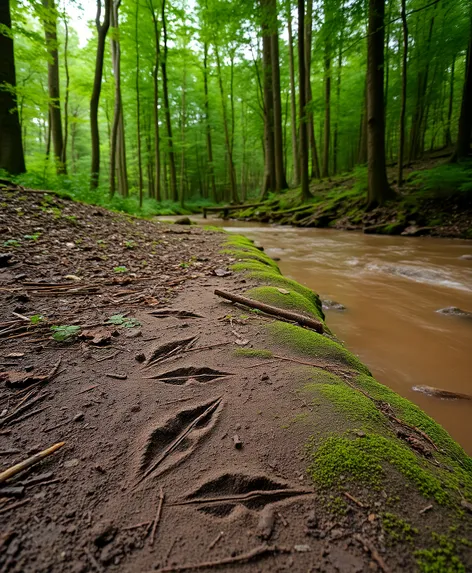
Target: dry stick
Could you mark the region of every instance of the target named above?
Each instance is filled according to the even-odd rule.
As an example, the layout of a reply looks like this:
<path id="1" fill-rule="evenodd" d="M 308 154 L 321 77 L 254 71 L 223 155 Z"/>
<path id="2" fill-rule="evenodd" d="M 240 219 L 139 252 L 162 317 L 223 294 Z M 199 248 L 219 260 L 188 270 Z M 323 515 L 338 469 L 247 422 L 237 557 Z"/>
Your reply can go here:
<path id="1" fill-rule="evenodd" d="M 23 419 L 25 418 L 18 418 L 18 416 L 30 408 L 34 404 L 40 401 L 49 396 L 49 393 L 44 393 L 46 394 L 39 395 L 34 398 L 30 401 L 23 405 L 19 407 L 11 414 L 0 420 L 0 426 L 7 425 L 12 421 L 16 419 Z"/>
<path id="2" fill-rule="evenodd" d="M 350 494 L 348 492 L 344 491 L 343 494 L 345 497 L 354 503 L 361 508 L 365 508 L 366 506 L 360 501 Z"/>
<path id="3" fill-rule="evenodd" d="M 150 543 L 152 546 L 154 543 L 155 536 L 161 517 L 163 504 L 165 497 L 162 487 L 160 487 L 159 500 L 159 501 L 156 514 L 153 525 L 151 534 Z"/>
<path id="4" fill-rule="evenodd" d="M 95 385 L 91 386 L 78 392 L 77 393 L 76 395 L 82 394 L 92 390 L 97 387 L 98 387 L 98 385 Z"/>
<path id="5" fill-rule="evenodd" d="M 162 453 L 150 468 L 149 467 L 142 477 L 138 482 L 138 485 L 142 481 L 153 472 L 164 459 L 178 446 L 193 429 L 203 419 L 220 405 L 222 398 L 223 397 L 219 397 L 201 414 L 182 432 L 178 438 L 171 443 Z"/>
<path id="6" fill-rule="evenodd" d="M 49 409 L 49 405 L 44 407 L 40 408 L 26 414 L 12 421 L 11 424 L 16 424 L 21 422 L 31 417 L 36 414 L 46 410 Z"/>
<path id="7" fill-rule="evenodd" d="M 213 541 L 209 544 L 208 549 L 209 550 L 213 549 L 214 547 L 222 537 L 223 537 L 224 533 L 222 530 Z"/>
<path id="8" fill-rule="evenodd" d="M 257 490 L 244 494 L 238 494 L 231 496 L 226 496 L 210 498 L 192 499 L 179 502 L 175 502 L 169 505 L 175 506 L 192 505 L 205 504 L 205 505 L 214 503 L 216 504 L 224 502 L 233 502 L 248 501 L 260 497 L 267 497 L 285 495 L 291 496 L 300 495 L 309 495 L 315 493 L 311 490 L 280 489 L 276 490 Z"/>
<path id="9" fill-rule="evenodd" d="M 323 333 L 324 329 L 323 324 L 319 321 L 305 316 L 256 301 L 242 296 L 229 293 L 215 289 L 214 294 L 229 301 L 247 306 L 251 308 L 255 308 L 268 314 L 284 318 L 291 321 L 296 322 L 301 325 L 314 329 L 317 333 Z"/>
<path id="10" fill-rule="evenodd" d="M 114 353 L 105 357 L 102 357 L 98 359 L 96 359 L 96 362 L 101 362 L 106 360 L 111 359 L 117 356 L 121 351 L 122 350 L 119 350 Z"/>
<path id="11" fill-rule="evenodd" d="M 0 473 L 0 484 L 3 483 L 20 472 L 30 467 L 45 458 L 52 454 L 60 448 L 65 445 L 65 442 L 59 442 L 48 448 L 38 453 L 15 465 Z"/>
<path id="12" fill-rule="evenodd" d="M 390 573 L 390 568 L 386 564 L 372 543 L 358 534 L 354 534 L 354 538 L 361 543 L 364 547 L 364 549 L 369 551 L 373 559 L 378 565 L 383 572 L 384 573 Z"/>
<path id="13" fill-rule="evenodd" d="M 147 522 L 142 522 L 134 525 L 128 526 L 123 528 L 123 530 L 131 530 L 139 528 L 144 526 L 148 526 L 153 523 L 151 522 L 153 521 L 145 521 Z"/>
<path id="14" fill-rule="evenodd" d="M 30 500 L 28 499 L 13 504 L 0 509 L 0 514 L 4 513 L 10 510 L 24 505 L 28 503 L 29 503 Z"/>
<path id="15" fill-rule="evenodd" d="M 164 567 L 157 570 L 157 573 L 177 573 L 189 570 L 212 568 L 216 568 L 225 565 L 248 562 L 254 559 L 267 555 L 277 553 L 289 553 L 290 549 L 274 546 L 262 545 L 248 552 L 218 560 L 185 565 Z"/>

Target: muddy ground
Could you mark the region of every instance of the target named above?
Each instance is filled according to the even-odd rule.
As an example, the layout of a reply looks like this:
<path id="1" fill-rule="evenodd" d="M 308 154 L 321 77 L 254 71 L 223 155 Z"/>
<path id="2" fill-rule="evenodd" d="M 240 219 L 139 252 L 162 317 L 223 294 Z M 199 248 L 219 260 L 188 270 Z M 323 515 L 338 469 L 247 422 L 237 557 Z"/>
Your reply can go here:
<path id="1" fill-rule="evenodd" d="M 2 191 L 0 221 L 0 344 L 0 459 L 2 471 L 57 443 L 65 442 L 55 453 L 0 486 L 0 567 L 11 572 L 162 571 L 205 570 L 323 572 L 417 571 L 414 549 L 434 546 L 444 567 L 430 571 L 462 571 L 455 559 L 472 564 L 467 538 L 471 532 L 466 510 L 452 515 L 392 474 L 375 490 L 352 482 L 340 491 L 317 488 L 306 470 L 311 458 L 307 445 L 315 428 L 344 425 L 338 416 L 299 392 L 309 376 L 307 367 L 288 362 L 237 357 L 237 350 L 270 346 L 265 328 L 274 319 L 243 311 L 213 295 L 215 288 L 242 294 L 253 282 L 228 268 L 235 258 L 219 252 L 225 235 L 197 228 L 151 223 L 58 198 L 52 194 Z M 393 511 L 407 517 L 416 533 L 385 525 Z M 449 531 L 455 531 L 444 550 L 430 539 L 433 531 Z"/>

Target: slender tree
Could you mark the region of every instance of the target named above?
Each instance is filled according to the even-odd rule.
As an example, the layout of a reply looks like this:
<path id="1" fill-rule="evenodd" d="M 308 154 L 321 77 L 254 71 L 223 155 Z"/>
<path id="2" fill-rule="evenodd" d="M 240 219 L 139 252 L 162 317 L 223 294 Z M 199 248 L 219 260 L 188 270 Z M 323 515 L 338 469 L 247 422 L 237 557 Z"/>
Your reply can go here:
<path id="1" fill-rule="evenodd" d="M 305 85 L 306 93 L 306 110 L 308 126 L 308 138 L 311 154 L 311 178 L 320 178 L 320 169 L 314 127 L 314 115 L 313 110 L 311 81 L 312 39 L 313 2 L 313 0 L 307 0 L 307 12 L 305 20 L 305 24 L 304 33 L 305 37 L 304 41 L 305 53 L 305 73 L 306 81 Z"/>
<path id="2" fill-rule="evenodd" d="M 461 109 L 459 120 L 458 133 L 454 154 L 452 159 L 455 161 L 467 158 L 470 152 L 470 144 L 472 129 L 472 40 L 472 12 L 471 15 L 471 26 L 470 30 L 469 41 L 466 58 L 465 75 L 463 87 Z"/>
<path id="3" fill-rule="evenodd" d="M 300 182 L 299 171 L 298 143 L 297 140 L 297 123 L 295 80 L 294 57 L 293 38 L 292 29 L 291 0 L 286 0 L 286 14 L 288 29 L 289 66 L 290 82 L 290 107 L 291 113 L 290 117 L 291 123 L 292 159 L 293 165 L 293 185 L 298 186 Z"/>
<path id="4" fill-rule="evenodd" d="M 300 168 L 301 190 L 301 200 L 304 201 L 310 198 L 308 171 L 308 155 L 307 144 L 308 140 L 307 133 L 306 102 L 306 82 L 305 47 L 304 43 L 305 39 L 305 4 L 304 0 L 298 0 L 298 49 L 299 71 L 299 120 L 300 142 Z"/>
<path id="5" fill-rule="evenodd" d="M 11 26 L 11 17 L 9 0 L 0 2 L 0 124 L 0 168 L 13 175 L 17 175 L 25 172 L 25 165 L 22 141 L 22 136 L 18 113 L 16 93 L 16 78 L 13 37 Z"/>
<path id="6" fill-rule="evenodd" d="M 385 138 L 384 99 L 384 22 L 385 0 L 369 0 L 368 43 L 367 85 L 368 141 L 368 209 L 382 204 L 395 195 L 388 183 L 386 172 Z"/>
<path id="7" fill-rule="evenodd" d="M 135 19 L 135 37 L 136 59 L 136 73 L 135 77 L 136 93 L 136 119 L 137 133 L 138 171 L 139 204 L 141 209 L 143 202 L 143 178 L 142 159 L 141 136 L 141 112 L 140 89 L 140 64 L 139 41 L 138 37 L 139 31 L 139 2 L 136 2 Z"/>
<path id="8" fill-rule="evenodd" d="M 96 27 L 98 37 L 93 87 L 90 103 L 91 148 L 91 179 L 90 181 L 91 189 L 96 189 L 99 183 L 100 165 L 100 141 L 98 119 L 98 111 L 100 96 L 102 85 L 103 67 L 106 37 L 110 26 L 111 6 L 112 0 L 104 0 L 105 11 L 104 16 L 103 23 L 101 23 L 101 13 L 102 5 L 101 0 L 97 0 Z"/>
<path id="9" fill-rule="evenodd" d="M 209 113 L 209 102 L 208 79 L 208 42 L 204 39 L 204 97 L 205 119 L 207 154 L 207 172 L 210 182 L 213 200 L 217 201 L 217 195 L 214 171 L 212 142 L 210 118 Z"/>
<path id="10" fill-rule="evenodd" d="M 43 15 L 43 21 L 45 33 L 46 45 L 48 53 L 48 84 L 49 106 L 51 126 L 51 134 L 56 165 L 56 170 L 58 174 L 66 174 L 66 166 L 63 160 L 63 150 L 64 142 L 61 116 L 60 95 L 59 66 L 58 50 L 57 27 L 57 12 L 55 4 L 55 0 L 42 0 L 44 10 Z"/>
<path id="11" fill-rule="evenodd" d="M 157 201 L 161 201 L 160 180 L 161 173 L 160 160 L 160 145 L 159 122 L 159 103 L 158 76 L 160 61 L 160 40 L 158 20 L 156 11 L 154 5 L 154 0 L 147 0 L 148 6 L 152 18 L 154 37 L 154 62 L 152 74 L 153 82 L 153 109 L 154 131 L 154 169 L 155 175 L 153 196 Z"/>
<path id="12" fill-rule="evenodd" d="M 398 159 L 398 174 L 397 178 L 399 189 L 403 184 L 403 166 L 404 154 L 405 132 L 406 102 L 407 104 L 407 69 L 408 47 L 408 29 L 406 11 L 406 0 L 401 0 L 401 14 L 402 24 L 403 42 L 402 65 L 401 107 L 400 120 L 399 148 Z"/>

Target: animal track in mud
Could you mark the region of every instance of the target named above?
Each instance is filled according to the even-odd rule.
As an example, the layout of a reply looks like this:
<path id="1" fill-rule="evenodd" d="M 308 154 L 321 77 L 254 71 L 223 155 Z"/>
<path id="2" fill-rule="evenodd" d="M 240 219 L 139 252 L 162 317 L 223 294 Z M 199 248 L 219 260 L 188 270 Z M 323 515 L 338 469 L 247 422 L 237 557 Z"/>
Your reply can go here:
<path id="1" fill-rule="evenodd" d="M 291 488 L 288 483 L 277 481 L 264 475 L 255 476 L 237 473 L 226 473 L 206 482 L 193 492 L 187 494 L 183 500 L 172 505 L 195 505 L 202 511 L 218 517 L 224 517 L 230 514 L 237 505 L 242 505 L 248 509 L 255 510 L 261 510 L 267 505 L 286 498 L 303 495 L 312 494 L 313 490 Z"/>
<path id="2" fill-rule="evenodd" d="M 174 317 L 183 319 L 186 318 L 204 318 L 204 317 L 196 313 L 190 311 L 175 309 L 167 308 L 155 310 L 147 314 L 160 318 Z"/>
<path id="3" fill-rule="evenodd" d="M 138 483 L 153 473 L 160 475 L 167 470 L 181 462 L 195 450 L 199 442 L 213 429 L 222 410 L 222 397 L 213 400 L 189 409 L 184 409 L 168 419 L 161 425 L 155 428 L 149 436 L 142 455 L 140 471 L 142 475 Z"/>
<path id="4" fill-rule="evenodd" d="M 196 341 L 198 337 L 191 337 L 186 339 L 170 341 L 164 344 L 153 350 L 151 355 L 148 360 L 146 366 L 147 367 L 154 365 L 178 353 L 178 352 L 188 348 Z"/>
<path id="5" fill-rule="evenodd" d="M 155 379 L 165 383 L 177 385 L 183 385 L 191 379 L 194 379 L 200 382 L 208 382 L 218 378 L 224 377 L 232 375 L 231 373 L 220 371 L 207 367 L 182 367 L 160 374 L 148 377 L 148 379 Z"/>

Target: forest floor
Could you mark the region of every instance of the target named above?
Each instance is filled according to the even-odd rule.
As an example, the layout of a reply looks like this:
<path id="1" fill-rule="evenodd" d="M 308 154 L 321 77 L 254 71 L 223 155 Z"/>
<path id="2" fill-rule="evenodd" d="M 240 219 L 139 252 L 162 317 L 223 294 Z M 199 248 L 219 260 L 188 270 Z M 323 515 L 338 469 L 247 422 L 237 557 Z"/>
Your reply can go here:
<path id="1" fill-rule="evenodd" d="M 261 287 L 251 290 L 299 303 L 307 289 L 278 275 L 268 257 L 246 246 L 233 252 L 221 251 L 227 235 L 199 228 L 155 223 L 80 204 L 42 192 L 0 190 L 0 345 L 0 472 L 53 445 L 64 442 L 54 454 L 0 484 L 0 569 L 15 572 L 157 571 L 218 570 L 276 572 L 461 571 L 472 570 L 471 461 L 432 420 L 369 377 L 367 369 L 332 338 L 221 302 L 214 294 L 214 288 L 240 293 L 268 278 L 279 287 Z M 248 255 L 247 271 L 260 266 L 259 278 L 241 272 L 232 264 Z M 309 294 L 306 312 L 323 321 L 314 293 Z M 389 410 L 368 394 L 388 396 Z M 274 340 L 274 330 L 291 334 Z"/>
<path id="2" fill-rule="evenodd" d="M 366 233 L 388 234 L 412 236 L 427 235 L 443 237 L 472 239 L 472 162 L 459 165 L 446 163 L 442 154 L 438 159 L 434 154 L 429 158 L 411 163 L 404 171 L 405 183 L 400 191 L 396 184 L 396 166 L 389 167 L 387 171 L 388 178 L 397 194 L 396 198 L 382 207 L 366 211 L 367 173 L 365 168 L 359 168 L 355 172 L 319 181 L 313 179 L 309 187 L 313 197 L 307 204 L 299 205 L 300 190 L 293 189 L 280 196 L 273 196 L 267 204 L 231 213 L 232 218 L 307 227 L 327 227 L 345 230 L 360 230 Z"/>

